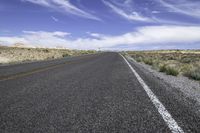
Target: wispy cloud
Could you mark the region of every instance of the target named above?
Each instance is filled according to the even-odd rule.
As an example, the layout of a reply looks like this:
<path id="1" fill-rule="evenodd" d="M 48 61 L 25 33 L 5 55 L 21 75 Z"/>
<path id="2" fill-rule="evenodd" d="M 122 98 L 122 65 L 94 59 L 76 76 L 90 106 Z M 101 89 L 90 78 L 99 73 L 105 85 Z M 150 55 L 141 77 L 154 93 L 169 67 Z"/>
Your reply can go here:
<path id="1" fill-rule="evenodd" d="M 60 46 L 73 49 L 94 49 L 103 48 L 108 49 L 112 48 L 119 49 L 119 46 L 122 45 L 125 47 L 130 48 L 136 47 L 143 50 L 144 46 L 154 48 L 165 48 L 171 46 L 165 44 L 175 44 L 175 46 L 180 47 L 184 44 L 185 45 L 190 45 L 194 43 L 200 43 L 200 26 L 171 26 L 165 25 L 167 26 L 148 26 L 139 28 L 135 31 L 126 33 L 121 35 L 115 36 L 104 35 L 96 33 L 90 33 L 92 37 L 72 39 L 73 38 L 68 37 L 69 33 L 57 31 L 57 32 L 34 31 L 24 31 L 21 36 L 6 37 L 0 36 L 0 43 L 3 44 L 11 45 L 15 43 L 24 43 L 28 45 L 32 45 L 38 47 L 53 47 Z"/>
<path id="2" fill-rule="evenodd" d="M 64 37 L 70 35 L 71 35 L 71 33 L 58 31 L 52 32 L 38 31 L 24 31 L 22 32 L 28 35 L 40 36 L 41 38 L 45 38 L 51 36 Z"/>
<path id="3" fill-rule="evenodd" d="M 97 33 L 87 32 L 86 32 L 89 36 L 95 38 L 100 39 L 104 39 L 102 38 L 106 37 L 106 35 Z"/>
<path id="4" fill-rule="evenodd" d="M 21 43 L 28 44 L 27 40 L 23 37 L 17 36 L 11 36 L 13 37 L 7 36 L 1 36 L 0 39 L 0 43 L 1 45 L 5 45 L 9 46 L 14 44 L 17 43 Z"/>
<path id="5" fill-rule="evenodd" d="M 162 12 L 155 10 L 151 12 L 153 13 L 151 14 L 158 14 Z"/>
<path id="6" fill-rule="evenodd" d="M 60 21 L 56 18 L 57 17 L 52 16 L 51 15 L 52 20 L 56 22 Z"/>
<path id="7" fill-rule="evenodd" d="M 155 23 L 159 24 L 170 25 L 175 25 L 179 26 L 177 25 L 181 26 L 179 25 L 184 26 L 199 26 L 199 24 L 192 23 L 188 22 L 181 21 L 169 19 L 166 19 L 158 17 L 152 16 L 152 20 L 153 19 Z"/>
<path id="8" fill-rule="evenodd" d="M 112 9 L 115 13 L 128 20 L 133 21 L 141 21 L 148 22 L 152 22 L 153 20 L 147 17 L 145 17 L 141 15 L 137 12 L 133 11 L 131 11 L 131 13 L 124 12 L 126 11 L 124 10 L 119 8 L 110 2 L 103 0 L 102 0 L 104 4 Z M 130 0 L 126 0 L 122 5 L 124 6 L 130 3 Z"/>
<path id="9" fill-rule="evenodd" d="M 170 10 L 175 12 L 180 13 L 194 17 L 200 18 L 200 1 L 183 0 L 182 0 L 156 0 L 164 6 L 170 9 Z"/>
<path id="10" fill-rule="evenodd" d="M 29 2 L 34 4 L 38 4 L 38 5 L 54 9 L 54 10 L 66 13 L 71 14 L 85 18 L 90 19 L 101 21 L 101 19 L 87 12 L 82 10 L 72 4 L 72 2 L 71 4 L 69 0 L 21 0 L 24 2 Z"/>
<path id="11" fill-rule="evenodd" d="M 200 1 L 182 0 L 157 0 L 142 2 L 137 2 L 133 0 L 126 0 L 122 1 L 118 0 L 102 0 L 103 3 L 108 7 L 115 13 L 127 20 L 132 21 L 136 21 L 161 24 L 189 25 L 193 25 L 194 23 L 193 21 L 187 20 L 183 21 L 183 19 L 179 20 L 180 14 L 184 14 L 192 17 L 199 18 L 200 18 Z M 179 15 L 176 20 L 172 17 L 168 16 L 165 15 L 171 13 Z"/>

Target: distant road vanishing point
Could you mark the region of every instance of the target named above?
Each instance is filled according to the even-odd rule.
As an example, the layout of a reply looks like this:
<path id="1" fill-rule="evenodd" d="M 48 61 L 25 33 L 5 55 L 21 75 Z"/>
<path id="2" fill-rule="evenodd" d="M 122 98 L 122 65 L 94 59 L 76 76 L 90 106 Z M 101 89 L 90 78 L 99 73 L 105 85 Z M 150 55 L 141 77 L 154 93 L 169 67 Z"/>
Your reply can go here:
<path id="1" fill-rule="evenodd" d="M 166 83 L 150 74 L 145 72 L 144 68 L 139 67 L 136 63 L 117 53 L 112 52 L 101 53 L 60 59 L 56 60 L 20 64 L 4 66 L 0 66 L 0 132 L 5 133 L 80 133 L 99 132 L 140 133 L 196 133 L 200 132 L 200 115 L 194 108 L 191 101 L 186 98 L 178 91 L 173 91 L 172 87 Z"/>

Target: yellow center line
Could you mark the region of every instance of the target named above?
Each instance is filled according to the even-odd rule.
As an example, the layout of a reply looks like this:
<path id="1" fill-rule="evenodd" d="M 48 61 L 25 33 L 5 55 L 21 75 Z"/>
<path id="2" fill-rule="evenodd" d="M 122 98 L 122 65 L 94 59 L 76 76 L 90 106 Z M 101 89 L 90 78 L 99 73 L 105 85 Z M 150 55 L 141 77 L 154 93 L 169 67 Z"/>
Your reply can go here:
<path id="1" fill-rule="evenodd" d="M 68 64 L 72 64 L 76 63 L 81 60 L 89 59 L 92 57 L 83 57 L 85 56 L 81 57 L 77 60 L 75 60 L 76 62 L 69 61 L 67 62 L 55 65 L 53 65 L 41 68 L 37 68 L 29 71 L 23 72 L 18 73 L 5 76 L 0 77 L 0 82 L 3 81 L 11 80 L 14 79 L 23 77 L 31 75 L 37 73 L 42 72 L 53 69 L 64 66 L 64 65 Z M 97 56 L 92 56 L 95 57 Z"/>
<path id="2" fill-rule="evenodd" d="M 4 81 L 14 79 L 23 77 L 31 75 L 37 73 L 53 69 L 64 66 L 66 64 L 72 64 L 72 62 L 66 62 L 61 64 L 55 65 L 54 65 L 46 67 L 34 69 L 30 71 L 18 73 L 16 74 L 5 76 L 0 77 L 0 81 Z"/>

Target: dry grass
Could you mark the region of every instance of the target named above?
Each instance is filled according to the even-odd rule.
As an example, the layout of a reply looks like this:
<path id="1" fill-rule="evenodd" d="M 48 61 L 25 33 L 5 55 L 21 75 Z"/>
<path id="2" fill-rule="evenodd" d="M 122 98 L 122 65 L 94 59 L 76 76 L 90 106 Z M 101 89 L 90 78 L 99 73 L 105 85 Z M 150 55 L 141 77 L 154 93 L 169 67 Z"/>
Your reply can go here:
<path id="1" fill-rule="evenodd" d="M 200 67 L 195 67 L 197 68 L 193 68 L 184 73 L 184 75 L 192 79 L 196 80 L 200 80 Z"/>
<path id="2" fill-rule="evenodd" d="M 58 49 L 54 49 L 36 48 L 22 48 L 10 47 L 0 46 L 0 64 L 11 63 L 25 62 L 30 61 L 35 61 L 51 59 L 56 59 L 71 56 L 76 56 L 80 55 L 96 53 L 96 51 L 88 51 L 76 50 Z"/>
<path id="3" fill-rule="evenodd" d="M 132 57 L 133 57 L 136 61 L 145 63 L 146 64 L 151 65 L 153 69 L 155 69 L 161 72 L 163 72 L 169 75 L 177 76 L 178 75 L 183 75 L 195 80 L 200 80 L 200 50 L 182 50 L 184 51 L 178 50 L 163 50 L 161 51 L 132 51 L 126 52 Z"/>

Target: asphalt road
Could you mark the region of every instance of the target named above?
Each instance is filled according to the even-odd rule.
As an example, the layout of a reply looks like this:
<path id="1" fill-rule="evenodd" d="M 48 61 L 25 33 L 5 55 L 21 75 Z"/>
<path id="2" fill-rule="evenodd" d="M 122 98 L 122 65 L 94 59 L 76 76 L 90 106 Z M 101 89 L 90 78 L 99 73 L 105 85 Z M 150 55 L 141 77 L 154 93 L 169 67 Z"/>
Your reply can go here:
<path id="1" fill-rule="evenodd" d="M 85 133 L 92 132 L 116 132 L 123 133 L 127 132 L 140 133 L 164 133 L 177 132 L 170 129 L 170 125 L 164 120 L 162 115 L 149 97 L 141 84 L 123 58 L 117 53 L 103 53 L 99 54 L 90 55 L 68 58 L 57 60 L 5 66 L 0 66 L 0 133 L 66 133 L 81 132 Z M 197 109 L 192 106 L 194 101 L 185 97 L 178 91 L 174 89 L 159 79 L 154 77 L 138 66 L 133 62 L 128 61 L 131 65 L 140 76 L 171 115 L 183 132 L 196 133 L 200 132 L 200 116 Z"/>

